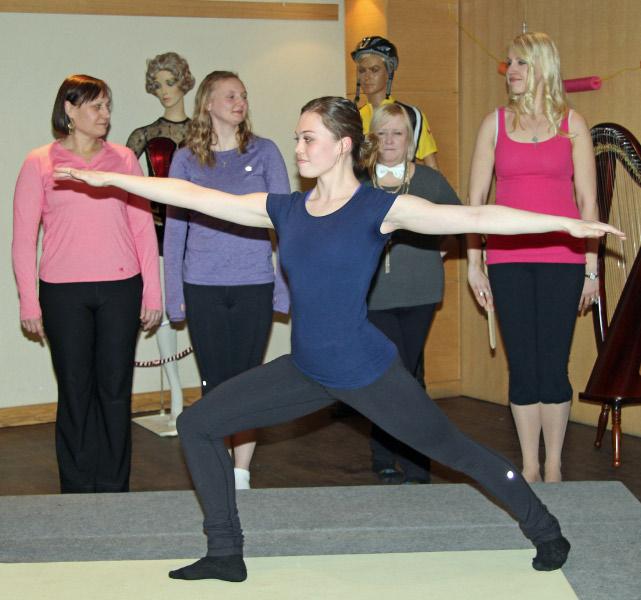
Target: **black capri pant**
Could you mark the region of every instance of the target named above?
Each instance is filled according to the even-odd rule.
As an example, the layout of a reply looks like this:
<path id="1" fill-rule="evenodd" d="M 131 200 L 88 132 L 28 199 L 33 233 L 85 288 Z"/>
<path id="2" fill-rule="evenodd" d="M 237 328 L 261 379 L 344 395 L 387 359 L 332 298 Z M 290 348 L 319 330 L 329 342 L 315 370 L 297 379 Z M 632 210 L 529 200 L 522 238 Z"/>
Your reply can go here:
<path id="1" fill-rule="evenodd" d="M 583 286 L 585 268 L 583 264 L 533 263 L 506 263 L 489 265 L 488 270 L 497 315 L 509 365 L 509 401 L 517 405 L 526 405 L 540 403 L 561 403 L 572 400 L 572 389 L 568 376 L 568 361 L 579 302 Z"/>

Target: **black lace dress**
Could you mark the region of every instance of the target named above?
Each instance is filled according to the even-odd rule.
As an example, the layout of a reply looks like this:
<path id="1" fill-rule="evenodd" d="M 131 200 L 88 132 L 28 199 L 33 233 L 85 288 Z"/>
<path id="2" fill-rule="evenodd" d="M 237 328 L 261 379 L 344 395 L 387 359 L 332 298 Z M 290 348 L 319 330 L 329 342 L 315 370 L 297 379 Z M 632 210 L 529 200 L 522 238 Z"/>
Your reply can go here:
<path id="1" fill-rule="evenodd" d="M 144 153 L 146 158 L 149 175 L 159 177 L 167 177 L 174 152 L 182 143 L 186 135 L 190 119 L 178 122 L 171 121 L 161 117 L 151 124 L 135 129 L 128 138 L 126 145 L 139 157 Z M 160 254 L 162 257 L 163 249 L 163 238 L 166 213 L 166 205 L 150 202 L 154 218 L 154 222 L 157 235 Z"/>

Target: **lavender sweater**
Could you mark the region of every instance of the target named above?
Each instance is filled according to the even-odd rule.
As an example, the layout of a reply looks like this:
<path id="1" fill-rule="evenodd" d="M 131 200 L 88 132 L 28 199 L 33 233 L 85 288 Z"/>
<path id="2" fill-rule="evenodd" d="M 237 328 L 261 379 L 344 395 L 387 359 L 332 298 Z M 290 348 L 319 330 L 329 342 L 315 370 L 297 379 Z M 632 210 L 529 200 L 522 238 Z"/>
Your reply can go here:
<path id="1" fill-rule="evenodd" d="M 168 206 L 164 242 L 165 306 L 170 321 L 182 321 L 186 317 L 180 306 L 184 303 L 183 282 L 199 285 L 228 286 L 274 283 L 274 310 L 285 313 L 289 311 L 289 295 L 279 269 L 275 273 L 272 264 L 272 247 L 267 229 L 242 226 L 208 216 L 198 212 Z M 268 139 L 254 137 L 244 154 L 239 154 L 236 149 L 217 153 L 215 167 L 202 166 L 188 148 L 179 149 L 173 157 L 169 176 L 186 180 L 202 186 L 236 194 L 260 192 L 289 193 L 290 189 L 284 160 L 275 144 Z"/>

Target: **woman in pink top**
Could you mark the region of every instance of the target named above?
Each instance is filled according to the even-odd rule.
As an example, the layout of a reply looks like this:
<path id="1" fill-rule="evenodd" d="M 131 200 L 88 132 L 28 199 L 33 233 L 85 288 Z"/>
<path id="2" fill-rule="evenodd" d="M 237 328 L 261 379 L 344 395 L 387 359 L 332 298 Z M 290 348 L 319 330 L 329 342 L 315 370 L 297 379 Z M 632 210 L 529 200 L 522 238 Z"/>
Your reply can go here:
<path id="1" fill-rule="evenodd" d="M 53 181 L 53 169 L 60 164 L 109 169 L 136 175 L 141 173 L 136 157 L 129 149 L 104 141 L 110 125 L 111 93 L 105 82 L 85 75 L 73 75 L 65 79 L 58 92 L 52 114 L 52 128 L 57 141 L 31 151 L 22 166 L 15 189 L 12 257 L 20 300 L 20 324 L 30 337 L 48 338 L 58 385 L 58 404 L 56 426 L 56 446 L 62 492 L 119 492 L 128 490 L 131 452 L 130 411 L 135 344 L 139 327 L 150 329 L 159 323 L 161 308 L 157 242 L 148 201 L 112 187 L 98 192 L 85 184 Z M 36 275 L 38 231 L 43 224 L 42 254 Z"/>
<path id="2" fill-rule="evenodd" d="M 530 482 L 540 481 L 539 442 L 542 431 L 546 450 L 544 472 L 545 482 L 561 482 L 561 455 L 572 395 L 567 368 L 577 310 L 584 313 L 597 299 L 598 284 L 596 242 L 573 239 L 561 232 L 543 234 L 511 236 L 488 236 L 487 247 L 488 280 L 483 271 L 479 235 L 470 235 L 468 241 L 468 281 L 479 304 L 488 311 L 496 309 L 507 354 L 510 372 L 509 397 L 522 451 L 524 477 Z M 542 213 L 597 220 L 595 165 L 590 132 L 583 118 L 568 107 L 562 83 L 558 51 L 552 40 L 544 33 L 525 33 L 515 38 L 508 50 L 507 88 L 509 96 L 508 104 L 489 114 L 482 123 L 473 155 L 469 189 L 470 204 L 479 205 L 486 202 L 494 170 L 496 174 L 496 203 Z"/>

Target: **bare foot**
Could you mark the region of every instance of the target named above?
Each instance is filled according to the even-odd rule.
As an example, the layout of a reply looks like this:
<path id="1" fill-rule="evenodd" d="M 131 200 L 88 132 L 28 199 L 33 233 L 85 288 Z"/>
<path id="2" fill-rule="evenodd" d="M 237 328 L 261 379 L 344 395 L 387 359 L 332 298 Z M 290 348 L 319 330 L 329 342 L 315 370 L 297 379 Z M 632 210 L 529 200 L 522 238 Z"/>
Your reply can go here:
<path id="1" fill-rule="evenodd" d="M 541 482 L 542 480 L 538 467 L 536 470 L 523 470 L 522 473 L 523 478 L 529 483 Z"/>
<path id="2" fill-rule="evenodd" d="M 544 482 L 549 483 L 555 483 L 562 482 L 562 476 L 560 468 L 549 469 L 547 467 L 545 470 Z"/>

